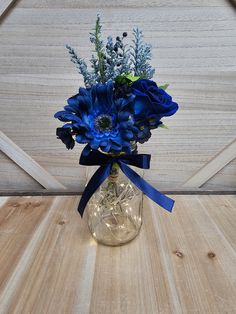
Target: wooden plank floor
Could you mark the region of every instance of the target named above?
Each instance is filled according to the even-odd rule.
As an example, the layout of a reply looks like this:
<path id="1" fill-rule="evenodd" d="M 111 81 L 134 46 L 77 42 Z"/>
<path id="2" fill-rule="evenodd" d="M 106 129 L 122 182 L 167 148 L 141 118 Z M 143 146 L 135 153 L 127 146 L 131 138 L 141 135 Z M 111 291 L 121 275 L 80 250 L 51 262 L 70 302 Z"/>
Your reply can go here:
<path id="1" fill-rule="evenodd" d="M 145 199 L 144 221 L 140 235 L 133 242 L 121 247 L 108 247 L 99 245 L 91 238 L 86 225 L 86 219 L 81 220 L 76 210 L 79 198 L 75 196 L 64 196 L 4 197 L 0 198 L 0 313 L 48 314 L 83 314 L 87 313 L 102 314 L 131 314 L 208 313 L 219 314 L 236 312 L 236 197 L 232 195 L 175 195 L 176 205 L 173 214 L 169 214 Z"/>

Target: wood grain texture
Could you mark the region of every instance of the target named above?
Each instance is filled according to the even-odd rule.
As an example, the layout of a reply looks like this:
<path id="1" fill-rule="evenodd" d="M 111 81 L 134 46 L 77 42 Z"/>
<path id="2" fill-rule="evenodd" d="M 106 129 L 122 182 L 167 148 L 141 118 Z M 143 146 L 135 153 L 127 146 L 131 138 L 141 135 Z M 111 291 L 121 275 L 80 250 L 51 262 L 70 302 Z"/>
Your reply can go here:
<path id="1" fill-rule="evenodd" d="M 144 2 L 140 0 L 132 1 L 134 0 L 122 0 L 118 1 L 114 0 L 107 1 L 99 0 L 95 2 L 86 2 L 83 0 L 67 0 L 65 3 L 61 0 L 56 0 L 52 1 L 44 0 L 39 1 L 35 0 L 19 0 L 19 7 L 26 8 L 86 8 L 115 8 L 119 7 L 123 8 L 126 7 L 137 8 L 142 7 L 140 8 L 147 7 L 180 7 L 178 6 L 185 7 L 190 7 L 194 6 L 198 7 L 203 6 L 225 6 L 225 1 L 219 0 L 214 0 L 210 1 L 206 0 L 190 0 L 187 2 L 184 0 L 180 0 L 176 1 L 172 0 L 148 0 Z"/>
<path id="2" fill-rule="evenodd" d="M 1 187 L 3 191 L 15 191 L 19 189 L 19 185 L 25 188 L 25 190 L 32 191 L 37 190 L 44 191 L 43 187 L 38 183 L 29 175 L 21 168 L 2 152 L 0 152 L 0 169 L 1 177 L 0 181 L 1 183 Z"/>
<path id="3" fill-rule="evenodd" d="M 5 254 L 0 259 L 0 276 L 1 280 L 0 293 L 0 310 L 2 314 L 32 313 L 37 314 L 45 313 L 118 314 L 173 314 L 213 313 L 211 314 L 235 313 L 236 274 L 235 270 L 236 254 L 236 240 L 235 236 L 236 218 L 236 196 L 202 196 L 186 196 L 175 195 L 176 205 L 173 213 L 169 214 L 146 199 L 144 209 L 144 222 L 139 236 L 129 244 L 119 247 L 108 247 L 97 244 L 90 236 L 85 219 L 81 220 L 76 211 L 79 197 L 44 197 L 0 198 L 0 248 Z"/>
<path id="4" fill-rule="evenodd" d="M 14 272 L 17 265 L 22 266 L 19 264 L 22 254 L 22 250 L 25 250 L 31 237 L 35 234 L 37 227 L 42 222 L 52 203 L 52 197 L 43 198 L 41 197 L 34 197 L 33 199 L 29 197 L 16 197 L 13 199 L 5 199 L 3 204 L 0 203 L 1 207 L 0 212 L 0 241 L 1 251 L 5 253 L 0 255 L 0 261 L 1 266 L 0 279 L 0 290 L 2 291 Z M 0 307 L 1 313 L 6 299 L 3 300 L 1 295 L 0 300 Z M 5 292 L 8 294 L 9 290 Z"/>
<path id="5" fill-rule="evenodd" d="M 236 138 L 236 109 L 235 104 L 236 92 L 235 88 L 236 76 L 236 27 L 234 10 L 226 0 L 158 1 L 109 1 L 87 2 L 83 0 L 51 1 L 22 0 L 18 2 L 12 11 L 6 17 L 1 25 L 0 40 L 0 105 L 1 111 L 0 122 L 2 131 L 68 189 L 82 191 L 85 183 L 85 169 L 78 165 L 79 155 L 82 149 L 79 145 L 72 151 L 68 152 L 62 143 L 56 139 L 55 129 L 61 124 L 53 119 L 53 114 L 64 106 L 67 98 L 74 94 L 83 83 L 67 55 L 65 44 L 69 43 L 77 49 L 80 55 L 88 59 L 91 53 L 91 48 L 88 37 L 89 31 L 93 28 L 96 12 L 100 12 L 103 21 L 104 39 L 108 34 L 117 35 L 127 30 L 129 42 L 133 26 L 138 25 L 144 30 L 145 39 L 153 45 L 153 57 L 152 64 L 156 69 L 155 81 L 159 84 L 170 83 L 169 92 L 180 105 L 180 110 L 173 118 L 162 120 L 169 126 L 169 130 L 153 131 L 152 139 L 140 148 L 140 152 L 152 153 L 151 170 L 146 173 L 147 180 L 157 188 L 168 190 L 182 189 L 182 185 L 226 146 Z M 0 189 L 35 189 L 27 177 L 22 175 L 21 183 L 16 183 L 12 174 L 14 166 L 0 155 Z M 204 186 L 200 189 L 236 189 L 236 163 L 232 162 Z M 8 177 L 6 169 L 12 169 Z M 18 168 L 17 175 L 21 176 Z"/>
<path id="6" fill-rule="evenodd" d="M 211 178 L 217 174 L 221 169 L 228 165 L 232 160 L 236 159 L 236 140 L 235 140 L 227 146 L 220 152 L 211 160 L 206 164 L 191 177 L 184 183 L 183 187 L 194 188 L 198 188 L 202 186 L 204 184 Z"/>
<path id="7" fill-rule="evenodd" d="M 51 190 L 56 189 L 65 189 L 65 187 L 52 176 L 42 167 L 33 159 L 27 154 L 9 138 L 1 131 L 0 132 L 0 148 L 3 153 L 4 153 L 10 158 L 18 165 L 30 175 L 39 183 L 44 187 Z"/>
<path id="8" fill-rule="evenodd" d="M 208 190 L 206 189 L 212 190 L 217 188 L 222 191 L 222 190 L 227 188 L 232 189 L 232 187 L 234 187 L 236 178 L 235 171 L 236 164 L 236 160 L 234 160 L 220 171 L 218 172 L 216 176 L 215 176 L 204 185 L 204 189 Z M 234 188 L 235 193 L 236 191 L 236 189 Z M 227 177 L 227 180 L 224 179 Z"/>
<path id="9" fill-rule="evenodd" d="M 0 21 L 3 16 L 10 8 L 14 3 L 17 0 L 1 0 L 0 5 Z"/>

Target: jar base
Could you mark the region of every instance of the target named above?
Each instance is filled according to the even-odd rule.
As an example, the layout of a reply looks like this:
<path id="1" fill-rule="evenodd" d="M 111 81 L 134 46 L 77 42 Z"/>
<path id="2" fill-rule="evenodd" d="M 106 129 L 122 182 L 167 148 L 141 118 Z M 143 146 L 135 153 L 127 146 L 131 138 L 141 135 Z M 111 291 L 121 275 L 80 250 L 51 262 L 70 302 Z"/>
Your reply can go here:
<path id="1" fill-rule="evenodd" d="M 103 217 L 103 219 L 98 221 L 97 223 L 92 225 L 92 228 L 89 226 L 90 231 L 94 239 L 99 243 L 109 246 L 119 246 L 127 243 L 134 239 L 139 233 L 141 227 L 141 223 L 137 224 L 130 216 L 125 216 L 115 213 L 111 215 L 106 216 L 108 217 Z"/>

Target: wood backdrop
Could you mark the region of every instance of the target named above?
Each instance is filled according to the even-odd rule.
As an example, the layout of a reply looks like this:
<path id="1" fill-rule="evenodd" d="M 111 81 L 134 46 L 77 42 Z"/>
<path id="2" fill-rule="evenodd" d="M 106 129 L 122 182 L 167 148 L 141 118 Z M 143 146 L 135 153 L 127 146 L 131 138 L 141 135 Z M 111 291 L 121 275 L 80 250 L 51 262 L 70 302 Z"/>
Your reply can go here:
<path id="1" fill-rule="evenodd" d="M 163 121 L 169 126 L 169 130 L 162 129 L 154 131 L 152 139 L 140 148 L 140 152 L 152 153 L 152 170 L 147 171 L 146 178 L 157 187 L 163 190 L 235 190 L 236 186 L 236 108 L 235 104 L 236 94 L 235 82 L 236 60 L 236 19 L 233 1 L 215 0 L 146 0 L 97 1 L 73 0 L 0 0 L 0 104 L 1 108 L 0 121 L 0 191 L 5 192 L 18 190 L 33 191 L 55 190 L 82 191 L 85 181 L 85 168 L 79 166 L 78 162 L 81 149 L 79 145 L 72 151 L 67 151 L 65 147 L 55 136 L 55 129 L 61 124 L 53 118 L 53 114 L 64 106 L 67 98 L 76 93 L 79 86 L 84 83 L 69 60 L 65 46 L 66 42 L 75 47 L 80 55 L 87 59 L 92 52 L 87 33 L 93 28 L 97 12 L 102 15 L 104 38 L 109 34 L 116 36 L 126 30 L 130 36 L 133 26 L 138 26 L 143 29 L 146 41 L 153 45 L 153 59 L 152 64 L 156 69 L 155 81 L 159 84 L 170 83 L 169 91 L 180 105 L 179 114 Z"/>

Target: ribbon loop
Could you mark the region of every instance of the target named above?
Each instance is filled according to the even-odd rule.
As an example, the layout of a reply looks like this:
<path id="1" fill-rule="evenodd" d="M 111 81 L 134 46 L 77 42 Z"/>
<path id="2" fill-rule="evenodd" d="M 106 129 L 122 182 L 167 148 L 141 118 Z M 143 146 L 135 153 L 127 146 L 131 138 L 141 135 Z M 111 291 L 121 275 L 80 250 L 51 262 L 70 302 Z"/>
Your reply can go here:
<path id="1" fill-rule="evenodd" d="M 161 193 L 153 187 L 146 181 L 141 177 L 132 169 L 127 165 L 131 165 L 139 168 L 146 169 L 150 169 L 150 162 L 151 156 L 147 154 L 124 155 L 114 156 L 107 155 L 102 153 L 98 151 L 91 150 L 87 145 L 83 150 L 81 154 L 79 163 L 82 165 L 92 166 L 93 165 L 100 165 L 96 172 L 95 172 L 85 188 L 78 207 L 78 210 L 82 218 L 86 206 L 89 200 L 93 194 L 97 189 L 105 180 L 110 174 L 111 168 L 114 163 L 118 163 L 122 172 L 135 184 L 138 189 L 139 189 L 147 196 L 159 205 L 168 211 L 171 212 L 174 205 L 174 200 Z"/>

